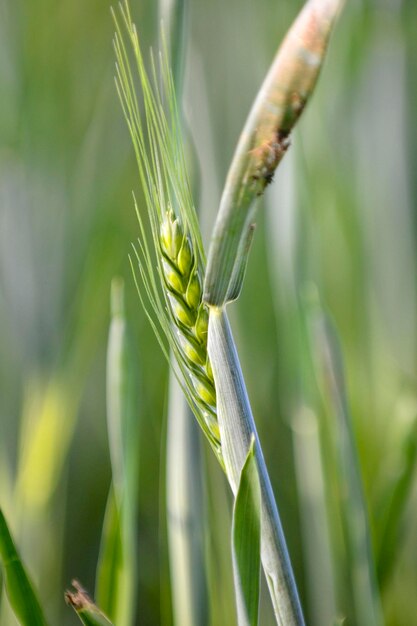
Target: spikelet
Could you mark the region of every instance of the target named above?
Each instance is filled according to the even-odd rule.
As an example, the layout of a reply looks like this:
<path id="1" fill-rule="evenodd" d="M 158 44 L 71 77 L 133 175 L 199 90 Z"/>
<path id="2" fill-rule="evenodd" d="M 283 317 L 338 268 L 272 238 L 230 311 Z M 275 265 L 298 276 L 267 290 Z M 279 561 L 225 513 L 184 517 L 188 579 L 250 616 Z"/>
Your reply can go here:
<path id="1" fill-rule="evenodd" d="M 160 248 L 165 290 L 176 332 L 178 344 L 189 369 L 189 377 L 196 396 L 198 404 L 202 407 L 205 423 L 215 441 L 220 444 L 220 438 L 216 412 L 216 395 L 211 367 L 207 354 L 208 311 L 206 305 L 202 301 L 202 290 L 201 269 L 198 265 L 196 256 L 193 251 L 191 240 L 185 232 L 179 218 L 171 210 L 166 212 L 160 228 Z"/>

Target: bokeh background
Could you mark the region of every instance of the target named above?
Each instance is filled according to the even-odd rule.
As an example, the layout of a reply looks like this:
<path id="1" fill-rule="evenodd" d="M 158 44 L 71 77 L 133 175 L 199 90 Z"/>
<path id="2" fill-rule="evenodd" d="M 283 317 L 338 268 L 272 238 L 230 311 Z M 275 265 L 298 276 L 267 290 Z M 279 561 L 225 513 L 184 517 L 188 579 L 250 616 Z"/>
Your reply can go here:
<path id="1" fill-rule="evenodd" d="M 140 421 L 138 547 L 138 625 L 172 624 L 164 501 L 167 367 L 137 298 L 127 254 L 139 233 L 130 191 L 140 192 L 133 153 L 114 87 L 113 25 L 108 1 L 0 0 L 0 505 L 4 508 L 52 623 L 70 626 L 78 620 L 64 604 L 63 592 L 75 575 L 92 591 L 111 468 L 106 429 L 105 372 L 111 278 L 124 277 L 131 339 L 137 359 L 137 414 Z M 417 5 L 414 0 L 349 0 L 335 31 L 319 86 L 293 137 L 293 144 L 263 201 L 243 294 L 229 312 L 309 625 L 319 623 L 315 579 L 320 578 L 310 554 L 316 531 L 309 522 L 308 493 L 319 485 L 307 482 L 314 466 L 320 408 L 305 378 L 298 320 L 300 294 L 316 289 L 337 330 L 345 361 L 347 389 L 376 555 L 381 553 L 386 512 L 399 512 L 380 581 L 386 623 L 390 626 L 417 626 L 417 489 L 412 473 L 417 411 L 416 365 L 417 107 Z M 189 0 L 184 108 L 194 150 L 191 168 L 204 237 L 208 243 L 227 169 L 248 110 L 281 39 L 303 3 L 298 0 Z M 221 584 L 212 583 L 217 603 L 213 626 L 234 624 L 230 565 L 227 561 L 230 500 L 223 476 L 207 450 L 207 496 L 211 511 L 209 537 L 213 559 L 221 559 Z M 144 50 L 158 42 L 158 4 L 153 0 L 130 0 Z M 16 624 L 3 598 L 0 626 Z M 398 500 L 398 485 L 406 466 L 405 497 Z M 266 608 L 263 623 L 272 623 Z"/>

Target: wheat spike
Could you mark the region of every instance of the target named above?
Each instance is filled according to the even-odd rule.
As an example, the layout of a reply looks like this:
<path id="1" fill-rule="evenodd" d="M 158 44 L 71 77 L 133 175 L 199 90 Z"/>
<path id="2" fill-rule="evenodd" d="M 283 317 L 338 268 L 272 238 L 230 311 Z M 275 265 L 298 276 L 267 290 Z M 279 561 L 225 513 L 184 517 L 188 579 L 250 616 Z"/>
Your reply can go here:
<path id="1" fill-rule="evenodd" d="M 152 81 L 146 72 L 135 26 L 132 22 L 127 2 L 120 6 L 121 24 L 115 14 L 116 86 L 132 138 L 137 158 L 140 180 L 149 219 L 150 235 L 145 225 L 138 204 L 136 208 L 141 235 L 134 249 L 137 261 L 138 274 L 134 279 L 147 316 L 166 357 L 170 362 L 189 403 L 204 433 L 208 439 L 220 463 L 224 467 L 217 416 L 216 397 L 212 371 L 207 352 L 208 320 L 208 309 L 202 302 L 202 286 L 205 269 L 205 258 L 200 231 L 192 198 L 184 156 L 173 82 L 166 55 L 162 54 L 160 58 L 162 85 L 158 86 L 156 67 L 152 58 Z M 137 98 L 122 26 L 131 45 L 141 85 L 146 124 L 144 124 Z"/>
<path id="2" fill-rule="evenodd" d="M 193 251 L 191 241 L 185 232 L 179 218 L 170 210 L 166 214 L 160 228 L 160 248 L 165 290 L 169 303 L 179 345 L 189 369 L 189 375 L 199 403 L 203 405 L 205 422 L 215 440 L 219 442 L 220 438 L 216 410 L 216 395 L 211 367 L 207 353 L 208 311 L 206 306 L 202 301 L 202 289 L 201 270 L 198 266 L 196 257 Z"/>

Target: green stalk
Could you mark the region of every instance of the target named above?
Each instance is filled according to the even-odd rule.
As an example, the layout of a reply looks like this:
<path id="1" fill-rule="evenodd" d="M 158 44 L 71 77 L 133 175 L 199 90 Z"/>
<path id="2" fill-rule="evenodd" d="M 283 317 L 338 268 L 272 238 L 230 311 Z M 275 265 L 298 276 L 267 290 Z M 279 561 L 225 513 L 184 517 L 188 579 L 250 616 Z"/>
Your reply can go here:
<path id="1" fill-rule="evenodd" d="M 332 27 L 342 4 L 339 0 L 310 0 L 305 6 L 284 41 L 256 99 L 236 150 L 228 175 L 210 247 L 205 277 L 203 301 L 210 305 L 209 352 L 215 382 L 221 445 L 227 475 L 234 494 L 251 436 L 255 436 L 262 497 L 261 557 L 278 625 L 303 624 L 304 620 L 277 509 L 256 431 L 237 356 L 223 310 L 224 305 L 240 296 L 252 236 L 255 213 L 254 201 L 271 181 L 276 168 L 289 146 L 289 135 L 302 112 L 315 86 L 323 61 Z"/>
<path id="2" fill-rule="evenodd" d="M 245 386 L 238 357 L 226 315 L 220 310 L 212 309 L 210 314 L 208 346 L 216 387 L 218 416 L 223 456 L 227 475 L 232 491 L 236 495 L 242 469 L 253 437 L 255 438 L 255 451 L 261 489 L 261 559 L 274 609 L 275 616 L 279 626 L 300 626 L 304 624 L 302 611 L 277 508 Z"/>
<path id="3" fill-rule="evenodd" d="M 304 625 L 301 610 L 276 506 L 255 428 L 234 345 L 226 319 L 222 312 L 212 310 L 210 326 L 218 329 L 212 333 L 210 359 L 207 350 L 208 310 L 202 299 L 202 279 L 206 266 L 200 231 L 191 194 L 181 141 L 181 130 L 172 79 L 165 56 L 162 60 L 162 91 L 151 81 L 145 69 L 137 32 L 126 2 L 120 10 L 131 46 L 142 89 L 146 122 L 142 121 L 128 54 L 121 29 L 116 18 L 117 87 L 136 153 L 140 179 L 151 228 L 151 237 L 147 236 L 142 217 L 137 210 L 141 235 L 136 252 L 138 271 L 136 282 L 140 298 L 163 351 L 172 365 L 192 410 L 223 468 L 228 464 L 227 475 L 235 495 L 251 440 L 255 436 L 256 457 L 259 468 L 262 499 L 262 530 L 261 555 L 278 623 L 282 626 Z M 217 362 L 215 376 L 210 360 L 213 355 Z M 218 414 L 221 410 L 222 432 L 220 436 Z M 220 392 L 217 400 L 217 383 Z"/>

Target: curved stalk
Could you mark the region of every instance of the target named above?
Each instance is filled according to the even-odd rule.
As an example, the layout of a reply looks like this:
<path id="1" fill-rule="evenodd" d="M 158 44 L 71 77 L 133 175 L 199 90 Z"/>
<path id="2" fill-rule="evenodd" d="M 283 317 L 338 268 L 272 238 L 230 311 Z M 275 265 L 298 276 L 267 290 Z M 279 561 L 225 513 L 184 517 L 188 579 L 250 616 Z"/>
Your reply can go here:
<path id="1" fill-rule="evenodd" d="M 252 413 L 238 357 L 228 320 L 224 311 L 220 309 L 210 309 L 208 341 L 208 349 L 216 385 L 218 417 L 226 473 L 234 495 L 237 491 L 240 476 L 253 436 L 255 440 L 255 450 L 261 490 L 261 558 L 278 626 L 304 626 L 304 620 L 287 548 L 273 492 Z"/>

